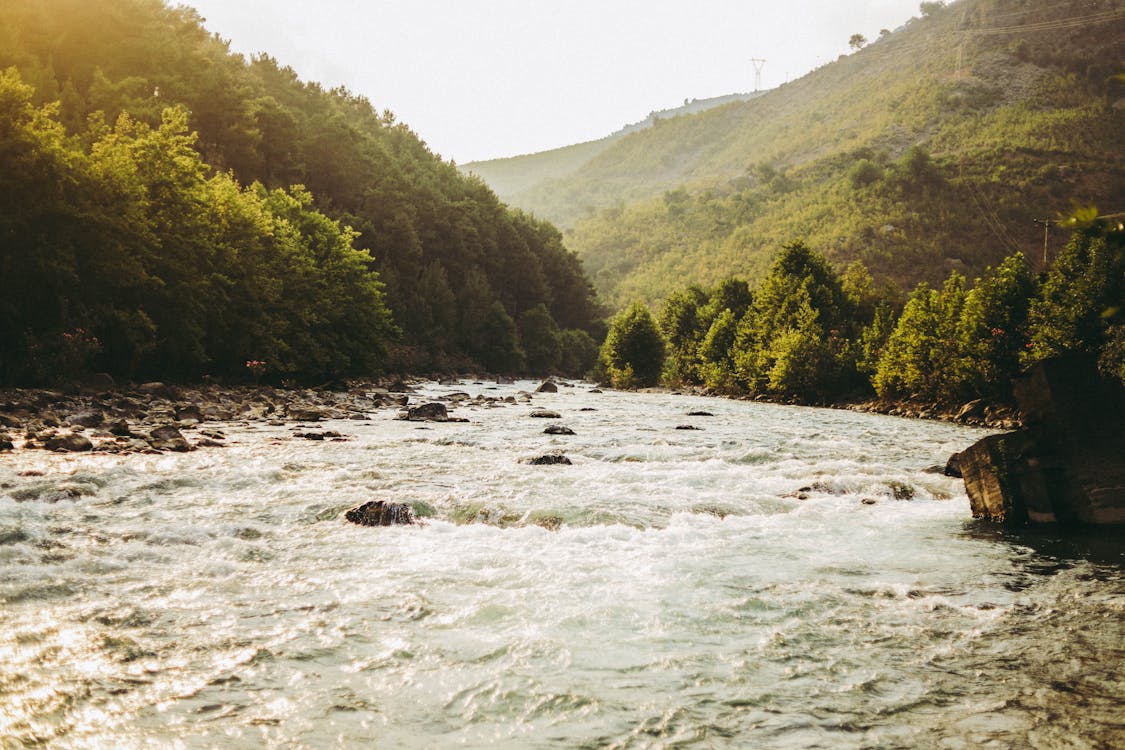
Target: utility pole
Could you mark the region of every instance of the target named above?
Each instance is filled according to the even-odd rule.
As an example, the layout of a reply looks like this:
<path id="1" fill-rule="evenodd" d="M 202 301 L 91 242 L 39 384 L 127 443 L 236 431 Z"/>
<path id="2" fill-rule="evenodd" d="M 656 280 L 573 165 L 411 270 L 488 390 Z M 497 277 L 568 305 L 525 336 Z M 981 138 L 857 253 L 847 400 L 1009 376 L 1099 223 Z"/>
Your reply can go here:
<path id="1" fill-rule="evenodd" d="M 755 86 L 754 91 L 756 92 L 761 89 L 761 81 L 762 71 L 767 61 L 766 59 L 753 58 L 751 61 L 755 69 Z"/>
<path id="2" fill-rule="evenodd" d="M 1051 221 L 1048 217 L 1045 219 L 1033 219 L 1034 223 L 1038 225 L 1041 224 L 1044 229 L 1043 258 L 1043 269 L 1047 270 L 1049 261 L 1048 254 L 1048 250 L 1049 232 Z"/>

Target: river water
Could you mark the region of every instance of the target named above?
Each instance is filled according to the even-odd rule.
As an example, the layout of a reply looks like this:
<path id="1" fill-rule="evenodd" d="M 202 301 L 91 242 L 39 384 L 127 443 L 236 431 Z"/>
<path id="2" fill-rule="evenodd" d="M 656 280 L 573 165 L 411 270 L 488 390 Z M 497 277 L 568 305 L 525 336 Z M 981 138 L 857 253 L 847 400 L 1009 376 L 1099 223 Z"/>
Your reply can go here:
<path id="1" fill-rule="evenodd" d="M 348 440 L 315 442 L 292 437 L 293 426 L 222 424 L 229 446 L 173 455 L 73 456 L 26 452 L 0 457 L 0 748 L 727 748 L 1108 748 L 1125 746 L 1125 584 L 1120 548 L 1112 538 L 1074 543 L 993 532 L 972 523 L 960 481 L 923 471 L 986 434 L 981 430 L 867 414 L 656 394 L 593 393 L 582 383 L 517 404 L 455 408 L 469 423 L 417 424 L 375 411 L 369 421 L 324 423 Z M 421 526 L 365 529 L 342 521 L 343 510 L 372 498 L 411 503 L 426 522 Z M 457 391 L 503 398 L 532 384 L 426 386 L 420 400 Z M 551 451 L 565 451 L 573 466 L 529 466 L 519 461 Z M 531 406 L 560 411 L 560 420 L 530 419 Z M 572 438 L 542 434 L 551 422 L 570 426 Z"/>

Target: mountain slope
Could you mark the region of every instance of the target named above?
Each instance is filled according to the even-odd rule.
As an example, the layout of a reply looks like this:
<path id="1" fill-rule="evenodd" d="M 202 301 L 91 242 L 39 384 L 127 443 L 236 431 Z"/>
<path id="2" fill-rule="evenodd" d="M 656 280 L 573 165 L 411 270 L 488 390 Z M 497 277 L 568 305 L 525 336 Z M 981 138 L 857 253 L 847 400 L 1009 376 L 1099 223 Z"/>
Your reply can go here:
<path id="1" fill-rule="evenodd" d="M 653 112 L 644 120 L 627 126 L 604 138 L 528 155 L 468 163 L 461 166 L 463 173 L 475 175 L 482 179 L 504 200 L 519 203 L 521 195 L 537 190 L 544 184 L 568 177 L 628 135 L 653 127 L 662 120 L 703 112 L 733 102 L 744 102 L 760 96 L 765 92 L 753 92 L 687 101 L 680 107 Z"/>
<path id="2" fill-rule="evenodd" d="M 688 282 L 712 283 L 731 274 L 759 276 L 780 244 L 801 237 L 838 264 L 861 258 L 877 276 L 908 286 L 922 280 L 937 282 L 954 269 L 972 276 L 1017 249 L 1042 262 L 1044 229 L 1033 220 L 1055 217 L 1080 201 L 1108 210 L 1125 210 L 1125 109 L 1125 87 L 1113 77 L 1125 56 L 1125 3 L 1120 0 L 1028 0 L 1017 5 L 996 0 L 962 0 L 923 18 L 855 53 L 752 101 L 657 123 L 654 128 L 621 139 L 570 175 L 513 196 L 513 203 L 571 228 L 566 241 L 582 257 L 599 290 L 618 306 L 635 297 L 654 301 Z M 1060 231 L 1048 238 L 1048 252 L 1056 252 L 1064 238 Z"/>

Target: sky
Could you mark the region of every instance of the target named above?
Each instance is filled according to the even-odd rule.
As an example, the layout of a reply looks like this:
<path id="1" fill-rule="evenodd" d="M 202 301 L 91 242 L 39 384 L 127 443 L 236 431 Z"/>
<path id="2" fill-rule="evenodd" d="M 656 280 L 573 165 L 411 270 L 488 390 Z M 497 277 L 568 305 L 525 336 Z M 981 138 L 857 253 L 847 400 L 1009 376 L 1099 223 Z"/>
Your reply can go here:
<path id="1" fill-rule="evenodd" d="M 368 98 L 378 110 L 389 109 L 421 137 L 435 153 L 459 163 L 535 152 L 603 137 L 656 111 L 682 105 L 684 101 L 755 90 L 754 58 L 765 59 L 761 88 L 768 89 L 799 77 L 849 51 L 848 40 L 856 32 L 873 40 L 884 27 L 893 30 L 918 13 L 918 0 L 518 0 L 180 0 L 198 9 L 208 29 L 230 41 L 232 50 L 246 54 L 266 52 L 301 75 L 331 88 L 341 85 Z"/>

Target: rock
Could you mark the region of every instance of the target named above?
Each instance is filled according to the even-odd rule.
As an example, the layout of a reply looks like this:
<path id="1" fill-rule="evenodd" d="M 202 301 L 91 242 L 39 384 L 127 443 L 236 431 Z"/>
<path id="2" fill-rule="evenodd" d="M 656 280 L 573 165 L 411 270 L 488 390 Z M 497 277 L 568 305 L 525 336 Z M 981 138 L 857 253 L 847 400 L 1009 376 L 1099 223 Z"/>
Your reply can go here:
<path id="1" fill-rule="evenodd" d="M 405 418 L 408 421 L 431 421 L 442 422 L 449 421 L 448 411 L 444 404 L 436 402 L 431 402 L 408 409 Z"/>
<path id="2" fill-rule="evenodd" d="M 50 437 L 45 443 L 45 447 L 49 450 L 59 452 L 85 452 L 93 450 L 93 443 L 86 436 L 79 433 L 67 433 Z"/>
<path id="3" fill-rule="evenodd" d="M 533 418 L 558 419 L 560 418 L 560 414 L 556 412 L 544 409 L 536 409 L 529 413 L 529 416 Z"/>
<path id="4" fill-rule="evenodd" d="M 288 417 L 292 420 L 302 422 L 317 422 L 324 418 L 324 412 L 318 409 L 303 407 L 298 407 L 290 406 L 287 411 Z"/>
<path id="5" fill-rule="evenodd" d="M 11 436 L 5 433 L 0 433 L 0 452 L 14 450 L 14 444 Z"/>
<path id="6" fill-rule="evenodd" d="M 589 389 L 588 393 L 593 394 L 602 394 L 603 392 L 600 388 L 595 388 L 590 390 Z"/>
<path id="7" fill-rule="evenodd" d="M 545 465 L 572 465 L 572 461 L 567 457 L 560 453 L 552 453 L 530 459 L 522 460 L 521 463 L 538 466 Z"/>
<path id="8" fill-rule="evenodd" d="M 0 427 L 18 429 L 22 427 L 22 420 L 13 415 L 4 413 L 0 413 Z"/>
<path id="9" fill-rule="evenodd" d="M 197 423 L 203 421 L 204 416 L 200 407 L 196 404 L 191 404 L 181 405 L 174 408 L 174 414 L 177 421 L 184 422 L 193 422 Z"/>
<path id="10" fill-rule="evenodd" d="M 955 421 L 962 422 L 976 421 L 984 418 L 986 405 L 983 399 L 978 399 L 966 403 L 958 412 L 955 417 Z"/>
<path id="11" fill-rule="evenodd" d="M 1125 524 L 1125 389 L 1120 382 L 1100 376 L 1093 356 L 1070 356 L 1041 361 L 1016 385 L 1015 393 L 1026 427 L 1020 431 L 986 437 L 961 453 L 959 462 L 974 517 L 1007 524 L 1048 523 L 1108 525 Z"/>
<path id="12" fill-rule="evenodd" d="M 101 426 L 104 420 L 104 415 L 99 411 L 84 411 L 67 416 L 65 421 L 68 425 L 90 428 L 95 428 Z"/>
<path id="13" fill-rule="evenodd" d="M 873 505 L 877 504 L 877 500 L 873 498 L 863 498 L 860 502 L 864 505 Z"/>
<path id="14" fill-rule="evenodd" d="M 409 393 L 413 391 L 413 389 L 400 379 L 398 379 L 387 385 L 386 390 L 390 393 Z"/>
<path id="15" fill-rule="evenodd" d="M 102 393 L 114 390 L 116 387 L 116 382 L 112 376 L 106 373 L 95 373 L 85 377 L 79 384 L 79 388 L 82 392 L 89 393 Z"/>
<path id="16" fill-rule="evenodd" d="M 137 387 L 137 391 L 145 395 L 166 398 L 175 398 L 175 390 L 161 382 L 154 381 L 141 384 Z"/>
<path id="17" fill-rule="evenodd" d="M 962 471 L 960 467 L 960 453 L 955 453 L 950 456 L 945 465 L 942 472 L 946 477 L 962 478 Z"/>
<path id="18" fill-rule="evenodd" d="M 713 417 L 715 414 L 705 411 L 692 411 L 687 414 L 687 416 L 692 417 Z"/>
<path id="19" fill-rule="evenodd" d="M 400 503 L 391 503 L 380 500 L 368 502 L 346 511 L 345 518 L 349 522 L 364 526 L 411 525 L 415 523 L 413 511 L 409 505 Z"/>
<path id="20" fill-rule="evenodd" d="M 536 393 L 558 393 L 558 386 L 553 382 L 549 380 L 545 380 L 536 389 Z"/>
<path id="21" fill-rule="evenodd" d="M 544 430 L 544 434 L 553 435 L 572 436 L 576 434 L 571 428 L 561 425 L 551 425 Z"/>
<path id="22" fill-rule="evenodd" d="M 677 430 L 686 431 L 698 431 L 701 429 L 693 425 L 687 424 L 678 425 L 674 428 Z"/>
<path id="23" fill-rule="evenodd" d="M 128 437 L 132 435 L 131 429 L 128 422 L 123 419 L 119 420 L 116 420 L 106 425 L 107 431 L 112 435 L 120 437 Z"/>
<path id="24" fill-rule="evenodd" d="M 192 450 L 192 446 L 175 426 L 161 426 L 150 431 L 147 441 L 150 447 L 156 450 L 164 451 L 185 452 Z"/>

